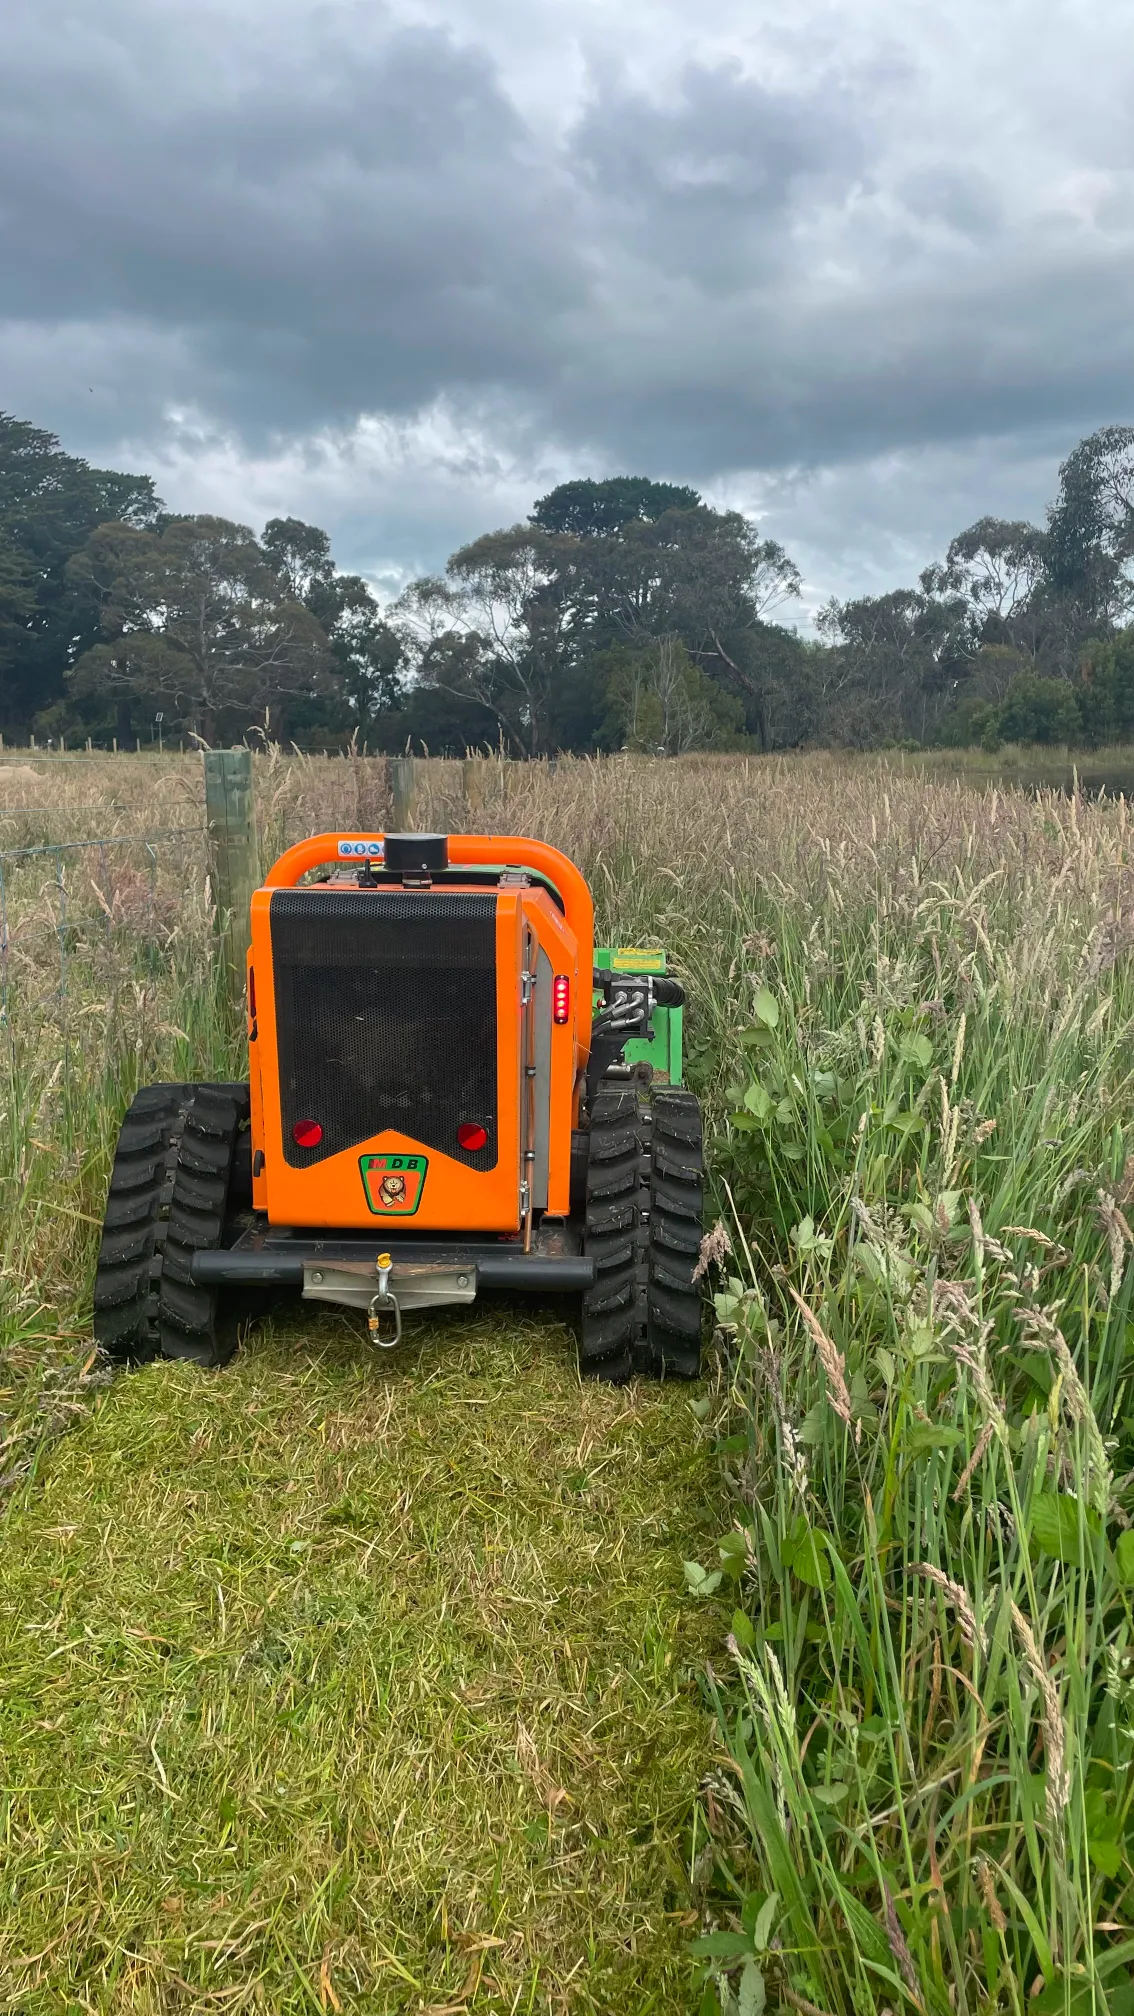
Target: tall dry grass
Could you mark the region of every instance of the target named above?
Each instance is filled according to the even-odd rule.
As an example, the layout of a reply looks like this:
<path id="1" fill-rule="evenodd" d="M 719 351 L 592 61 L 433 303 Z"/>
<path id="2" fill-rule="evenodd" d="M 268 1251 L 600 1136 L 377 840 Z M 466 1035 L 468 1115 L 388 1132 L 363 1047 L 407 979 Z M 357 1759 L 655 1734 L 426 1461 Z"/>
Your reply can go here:
<path id="1" fill-rule="evenodd" d="M 751 2015 L 768 1999 L 830 2011 L 1125 2010 L 1132 2006 L 1129 1836 L 1134 1787 L 1134 1523 L 1128 1202 L 1134 1189 L 1131 835 L 1126 803 L 971 788 L 871 761 L 619 758 L 544 766 L 420 764 L 417 825 L 533 834 L 567 849 L 592 882 L 604 939 L 667 945 L 690 984 L 690 1074 L 708 1102 L 723 1231 L 716 1291 L 728 1374 L 715 1408 L 737 1516 L 715 1560 L 688 1564 L 692 1599 L 723 1604 L 719 1708 L 727 1763 L 705 1798 L 710 1858 L 706 2004 Z M 216 983 L 203 855 L 160 851 L 142 915 L 123 886 L 97 894 L 67 865 L 68 921 L 60 938 L 56 868 L 26 862 L 9 882 L 9 1006 L 0 1147 L 8 1340 L 80 1324 L 113 1129 L 130 1090 L 148 1076 L 229 1075 L 240 1048 Z M 53 766 L 0 791 L 7 845 L 93 835 L 107 818 L 133 831 L 201 816 L 197 760 Z M 322 827 L 382 827 L 391 815 L 386 765 L 374 759 L 292 759 L 270 750 L 255 759 L 264 854 Z"/>

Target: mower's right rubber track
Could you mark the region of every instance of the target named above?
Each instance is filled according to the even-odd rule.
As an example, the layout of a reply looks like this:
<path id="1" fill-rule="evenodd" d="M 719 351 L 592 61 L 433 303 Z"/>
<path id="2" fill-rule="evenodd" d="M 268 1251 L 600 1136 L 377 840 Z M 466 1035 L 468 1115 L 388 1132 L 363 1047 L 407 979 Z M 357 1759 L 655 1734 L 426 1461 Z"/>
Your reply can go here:
<path id="1" fill-rule="evenodd" d="M 697 1097 L 684 1089 L 659 1088 L 652 1097 L 652 1119 L 647 1338 L 648 1369 L 657 1376 L 698 1377 L 701 1357 L 702 1291 L 693 1277 L 700 1251 L 703 1216 L 703 1154 L 701 1113 Z"/>
<path id="2" fill-rule="evenodd" d="M 585 1253 L 596 1262 L 596 1284 L 584 1293 L 579 1353 L 581 1371 L 617 1383 L 626 1382 L 635 1372 L 646 1329 L 646 1241 L 648 1230 L 649 1165 L 648 1128 L 636 1090 L 601 1091 L 592 1103 L 586 1178 Z"/>
<path id="3" fill-rule="evenodd" d="M 579 1363 L 583 1372 L 620 1384 L 638 1372 L 658 1378 L 699 1376 L 701 1352 L 702 1292 L 693 1277 L 702 1237 L 703 1177 L 701 1115 L 696 1096 L 679 1088 L 658 1088 L 649 1101 L 630 1088 L 600 1092 L 592 1107 L 586 1189 L 585 1252 L 596 1261 L 597 1282 L 584 1294 Z"/>

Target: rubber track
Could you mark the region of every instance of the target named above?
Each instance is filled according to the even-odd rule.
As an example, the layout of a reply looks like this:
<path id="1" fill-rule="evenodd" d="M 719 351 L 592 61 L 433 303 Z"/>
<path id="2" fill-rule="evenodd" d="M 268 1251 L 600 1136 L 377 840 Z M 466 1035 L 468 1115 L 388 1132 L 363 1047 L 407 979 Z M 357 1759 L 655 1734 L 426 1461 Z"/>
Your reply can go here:
<path id="1" fill-rule="evenodd" d="M 229 1362 L 238 1341 L 236 1323 L 225 1323 L 218 1292 L 196 1286 L 190 1279 L 191 1260 L 197 1251 L 223 1245 L 239 1133 L 248 1116 L 249 1097 L 246 1085 L 198 1086 L 185 1117 L 175 1171 L 160 1286 L 159 1311 L 160 1348 L 164 1357 L 190 1360 L 209 1367 Z"/>
<path id="2" fill-rule="evenodd" d="M 703 1211 L 703 1159 L 701 1115 L 696 1095 L 676 1088 L 658 1089 L 653 1094 L 646 1349 L 649 1370 L 657 1376 L 697 1377 L 701 1368 L 702 1292 L 692 1278 L 701 1242 Z"/>
<path id="3" fill-rule="evenodd" d="M 582 1373 L 619 1383 L 626 1382 L 637 1368 L 645 1340 L 646 1297 L 645 1226 L 642 1221 L 642 1201 L 649 1194 L 648 1115 L 634 1090 L 599 1092 L 592 1105 L 587 1173 L 584 1252 L 596 1261 L 596 1284 L 584 1293 L 579 1357 Z"/>
<path id="4" fill-rule="evenodd" d="M 123 1121 L 113 1162 L 94 1287 L 94 1337 L 102 1349 L 119 1361 L 141 1363 L 156 1357 L 160 1349 L 158 1309 L 160 1277 L 181 1134 L 194 1087 L 161 1083 L 138 1092 Z"/>

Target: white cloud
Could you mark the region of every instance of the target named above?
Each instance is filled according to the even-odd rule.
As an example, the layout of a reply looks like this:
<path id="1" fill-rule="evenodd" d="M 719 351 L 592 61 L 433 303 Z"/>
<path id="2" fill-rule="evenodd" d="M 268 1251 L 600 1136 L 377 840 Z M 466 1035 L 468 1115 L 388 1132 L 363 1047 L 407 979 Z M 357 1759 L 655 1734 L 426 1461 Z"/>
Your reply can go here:
<path id="1" fill-rule="evenodd" d="M 123 442 L 123 459 L 151 471 L 169 508 L 226 515 L 259 529 L 270 516 L 294 515 L 336 527 L 336 557 L 346 570 L 364 572 L 382 596 L 397 594 L 408 579 L 437 566 L 451 547 L 489 525 L 525 517 L 535 496 L 576 471 L 568 457 L 520 457 L 494 432 L 490 414 L 457 416 L 443 400 L 408 421 L 368 414 L 348 430 L 328 430 L 250 450 L 237 434 L 219 429 L 198 411 L 170 412 L 160 444 Z"/>

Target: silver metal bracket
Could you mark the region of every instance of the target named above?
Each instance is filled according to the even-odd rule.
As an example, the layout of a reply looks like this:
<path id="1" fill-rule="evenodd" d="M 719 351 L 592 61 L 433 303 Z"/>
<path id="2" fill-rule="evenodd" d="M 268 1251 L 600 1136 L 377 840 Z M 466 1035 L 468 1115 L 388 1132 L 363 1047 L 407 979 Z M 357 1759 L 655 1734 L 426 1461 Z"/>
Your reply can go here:
<path id="1" fill-rule="evenodd" d="M 303 1298 L 366 1311 L 372 1339 L 383 1348 L 392 1348 L 401 1335 L 401 1316 L 406 1311 L 472 1303 L 477 1295 L 476 1265 L 404 1262 L 383 1253 L 376 1262 L 354 1261 L 303 1265 Z M 394 1335 L 387 1334 L 392 1323 Z"/>

